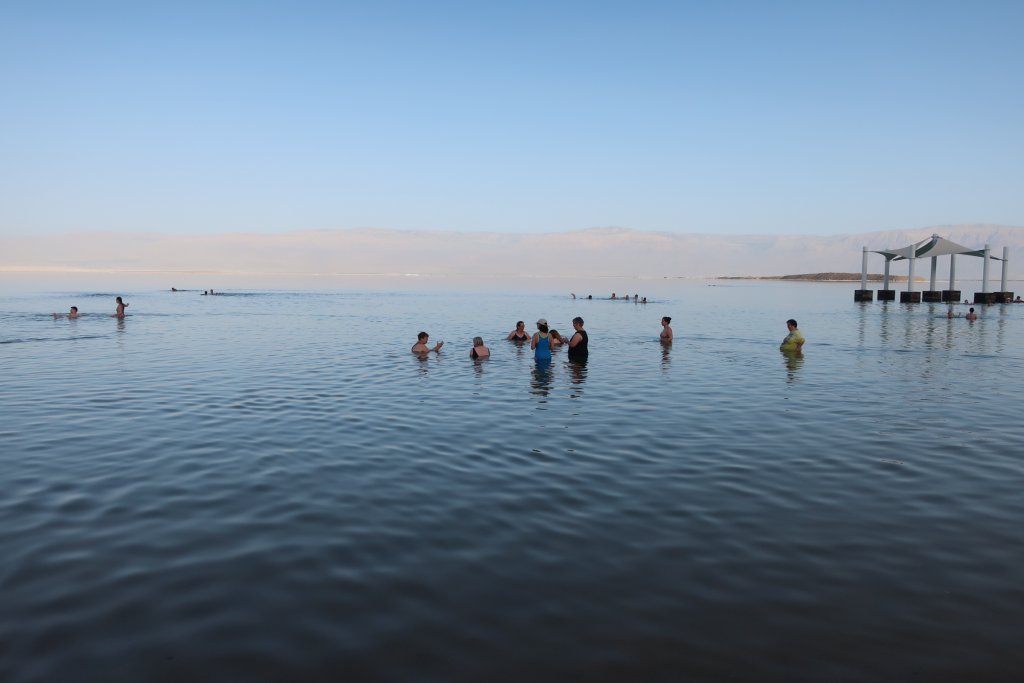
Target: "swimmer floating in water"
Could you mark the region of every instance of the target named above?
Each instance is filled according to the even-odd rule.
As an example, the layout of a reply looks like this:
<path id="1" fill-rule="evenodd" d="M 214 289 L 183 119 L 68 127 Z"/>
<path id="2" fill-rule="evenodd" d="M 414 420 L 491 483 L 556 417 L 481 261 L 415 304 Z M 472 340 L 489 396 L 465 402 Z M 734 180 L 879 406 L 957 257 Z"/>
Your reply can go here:
<path id="1" fill-rule="evenodd" d="M 72 319 L 77 318 L 79 315 L 77 306 L 71 306 L 69 311 L 66 315 L 67 318 Z M 52 317 L 55 319 L 61 317 L 66 317 L 54 312 Z"/>

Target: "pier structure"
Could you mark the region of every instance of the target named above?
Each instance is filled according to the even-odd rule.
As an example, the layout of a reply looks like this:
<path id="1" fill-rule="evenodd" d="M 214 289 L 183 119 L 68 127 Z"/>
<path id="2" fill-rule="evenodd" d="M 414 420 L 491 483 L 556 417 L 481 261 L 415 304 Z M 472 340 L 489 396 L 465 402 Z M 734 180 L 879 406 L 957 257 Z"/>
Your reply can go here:
<path id="1" fill-rule="evenodd" d="M 931 237 L 898 249 L 870 250 L 867 246 L 863 246 L 862 259 L 861 288 L 854 292 L 854 301 L 871 301 L 874 293 L 867 288 L 867 262 L 869 253 L 881 254 L 885 259 L 885 267 L 882 289 L 878 291 L 878 301 L 895 301 L 895 291 L 889 287 L 891 261 L 908 260 L 908 278 L 906 291 L 900 293 L 900 301 L 905 303 L 932 302 L 960 302 L 961 291 L 956 286 L 956 257 L 960 255 L 973 256 L 983 258 L 982 291 L 974 294 L 974 303 L 1000 303 L 1013 301 L 1013 292 L 1007 291 L 1007 280 L 1009 256 L 1007 247 L 1003 247 L 1002 258 L 992 255 L 990 246 L 986 244 L 983 249 L 970 249 L 934 234 Z M 923 292 L 915 291 L 915 265 L 918 258 L 930 258 L 930 272 L 929 289 Z M 939 256 L 949 256 L 950 260 L 948 290 L 937 290 L 937 269 Z M 989 264 L 991 260 L 1002 261 L 1002 271 L 999 292 L 989 292 Z"/>

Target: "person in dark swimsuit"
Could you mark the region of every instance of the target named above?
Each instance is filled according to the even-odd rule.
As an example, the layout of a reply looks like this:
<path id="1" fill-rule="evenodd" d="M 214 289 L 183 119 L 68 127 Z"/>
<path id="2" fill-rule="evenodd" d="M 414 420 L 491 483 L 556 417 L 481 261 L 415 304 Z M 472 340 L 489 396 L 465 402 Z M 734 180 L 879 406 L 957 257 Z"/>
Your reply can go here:
<path id="1" fill-rule="evenodd" d="M 587 361 L 589 353 L 588 348 L 588 337 L 587 333 L 584 329 L 584 321 L 581 317 L 577 316 L 572 321 L 575 332 L 569 341 L 568 359 L 571 361 L 583 363 Z"/>
<path id="2" fill-rule="evenodd" d="M 473 339 L 473 347 L 470 352 L 470 357 L 474 360 L 488 358 L 490 354 L 489 349 L 485 346 L 481 337 L 478 336 Z"/>
<path id="3" fill-rule="evenodd" d="M 508 336 L 506 340 L 520 342 L 525 342 L 531 338 L 529 334 L 525 332 L 525 322 L 520 320 L 516 322 L 516 327 Z"/>

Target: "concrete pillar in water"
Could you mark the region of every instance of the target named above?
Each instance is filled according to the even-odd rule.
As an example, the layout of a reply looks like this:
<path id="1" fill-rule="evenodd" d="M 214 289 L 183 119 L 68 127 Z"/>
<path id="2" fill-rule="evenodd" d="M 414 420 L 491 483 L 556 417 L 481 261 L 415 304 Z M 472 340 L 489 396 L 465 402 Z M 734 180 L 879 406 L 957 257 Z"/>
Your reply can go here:
<path id="1" fill-rule="evenodd" d="M 883 285 L 883 289 L 887 290 L 889 289 L 890 269 L 891 259 L 886 258 L 884 269 Z"/>
<path id="2" fill-rule="evenodd" d="M 960 291 L 955 289 L 955 270 L 956 254 L 950 254 L 949 287 L 950 288 L 942 292 L 942 301 L 960 302 Z"/>
<path id="3" fill-rule="evenodd" d="M 1001 283 L 1000 292 L 1007 292 L 1007 281 L 1008 259 L 1008 247 L 1004 246 L 1003 249 L 1003 257 L 1001 279 Z"/>
<path id="4" fill-rule="evenodd" d="M 984 248 L 983 255 L 984 262 L 983 265 L 982 293 L 988 293 L 989 266 L 990 256 L 990 247 L 987 243 Z"/>
<path id="5" fill-rule="evenodd" d="M 867 267 L 868 247 L 864 245 L 862 253 L 862 261 L 861 284 L 860 289 L 855 291 L 855 295 L 854 300 L 858 302 L 867 301 L 872 301 L 873 297 L 873 291 L 866 288 Z"/>
<path id="6" fill-rule="evenodd" d="M 911 245 L 910 257 L 909 259 L 908 292 L 914 292 L 914 274 L 916 258 L 916 245 Z"/>
<path id="7" fill-rule="evenodd" d="M 865 290 L 866 288 L 867 267 L 868 255 L 868 247 L 864 245 L 862 253 L 861 290 Z"/>
<path id="8" fill-rule="evenodd" d="M 901 293 L 900 301 L 910 303 L 919 303 L 921 300 L 921 294 L 914 291 L 914 273 L 915 267 L 917 246 L 915 244 L 910 246 L 908 285 L 907 291 Z"/>

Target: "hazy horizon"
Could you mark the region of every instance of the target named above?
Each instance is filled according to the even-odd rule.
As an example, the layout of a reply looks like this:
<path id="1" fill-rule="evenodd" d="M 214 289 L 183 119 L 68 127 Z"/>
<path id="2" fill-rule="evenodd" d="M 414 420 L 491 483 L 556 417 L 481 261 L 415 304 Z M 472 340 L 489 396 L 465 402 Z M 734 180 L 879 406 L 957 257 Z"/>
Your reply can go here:
<path id="1" fill-rule="evenodd" d="M 536 234 L 462 233 L 451 231 L 332 230 L 202 235 L 84 233 L 34 237 L 0 237 L 0 271 L 46 273 L 93 272 L 327 276 L 346 275 L 383 275 L 567 277 L 588 278 L 615 277 L 682 278 L 703 279 L 730 276 L 770 276 L 828 272 L 860 273 L 863 246 L 872 250 L 902 247 L 936 233 L 973 249 L 989 244 L 994 257 L 1001 258 L 1003 246 L 1010 248 L 1009 278 L 1014 278 L 1014 257 L 1024 249 L 1024 226 L 965 225 L 830 236 L 681 234 L 610 228 Z M 981 278 L 981 258 L 959 257 L 956 274 L 963 280 Z M 878 274 L 884 270 L 883 256 L 870 254 L 867 271 Z M 948 277 L 948 256 L 938 260 L 938 277 Z M 914 275 L 928 278 L 930 264 L 919 262 Z M 907 275 L 906 262 L 892 264 L 892 275 Z M 989 279 L 998 280 L 1002 265 L 992 260 Z"/>

